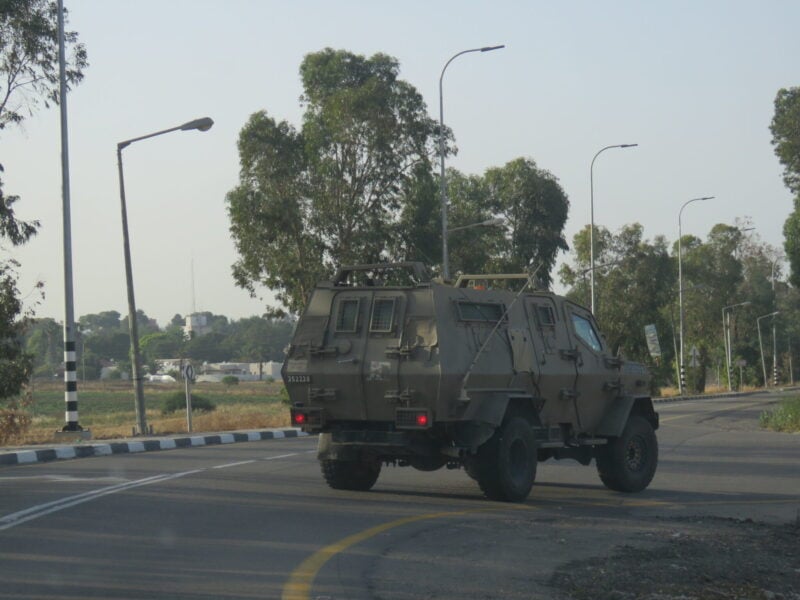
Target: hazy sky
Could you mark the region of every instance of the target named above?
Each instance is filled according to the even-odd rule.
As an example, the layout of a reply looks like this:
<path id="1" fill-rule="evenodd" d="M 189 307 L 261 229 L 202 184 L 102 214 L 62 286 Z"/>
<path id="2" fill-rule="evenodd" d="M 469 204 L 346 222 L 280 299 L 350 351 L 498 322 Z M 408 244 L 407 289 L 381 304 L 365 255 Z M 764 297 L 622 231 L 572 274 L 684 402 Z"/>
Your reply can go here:
<path id="1" fill-rule="evenodd" d="M 438 118 L 438 78 L 443 65 L 456 51 L 504 43 L 503 51 L 461 56 L 449 66 L 444 83 L 445 122 L 454 130 L 460 153 L 447 164 L 474 175 L 524 155 L 558 177 L 571 202 L 567 239 L 589 222 L 589 165 L 594 154 L 607 144 L 638 143 L 639 148 L 607 151 L 595 163 L 595 222 L 614 231 L 631 222 L 643 223 L 648 240 L 661 233 L 676 240 L 680 204 L 696 196 L 715 195 L 717 200 L 692 204 L 683 213 L 683 232 L 704 237 L 713 224 L 750 216 L 763 241 L 782 246 L 782 225 L 792 207 L 768 133 L 777 89 L 799 85 L 800 1 L 547 2 L 543 1 L 340 1 L 66 0 L 70 27 L 87 47 L 90 63 L 83 82 L 68 96 L 75 306 L 76 316 L 111 309 L 127 314 L 116 155 L 116 143 L 208 115 L 216 122 L 209 132 L 177 132 L 131 145 L 123 153 L 137 305 L 164 326 L 173 315 L 192 311 L 191 261 L 194 265 L 195 307 L 236 318 L 260 314 L 270 295 L 254 300 L 232 282 L 231 265 L 236 260 L 223 197 L 238 181 L 237 135 L 250 114 L 262 109 L 299 127 L 302 114 L 298 68 L 304 55 L 329 46 L 367 55 L 382 51 L 400 60 L 402 76 L 422 93 L 432 117 Z M 39 111 L 20 128 L 7 128 L 0 138 L 0 161 L 5 167 L 5 193 L 20 195 L 19 216 L 42 221 L 41 234 L 15 255 L 22 263 L 21 293 L 31 298 L 34 281 L 44 280 L 47 294 L 36 315 L 64 319 L 59 114 L 52 109 Z"/>

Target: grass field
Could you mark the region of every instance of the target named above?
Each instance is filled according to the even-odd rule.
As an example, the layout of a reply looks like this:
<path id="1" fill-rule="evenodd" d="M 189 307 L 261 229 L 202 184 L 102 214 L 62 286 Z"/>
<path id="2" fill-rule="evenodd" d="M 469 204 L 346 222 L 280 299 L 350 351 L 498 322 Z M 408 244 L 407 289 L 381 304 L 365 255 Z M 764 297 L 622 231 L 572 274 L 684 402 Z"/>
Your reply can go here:
<path id="1" fill-rule="evenodd" d="M 289 408 L 281 402 L 282 383 L 272 382 L 242 382 L 234 386 L 228 386 L 218 383 L 202 383 L 192 386 L 192 393 L 211 401 L 216 405 L 216 410 L 207 413 L 193 412 L 193 432 L 224 431 L 289 426 Z M 79 420 L 81 427 L 91 430 L 93 439 L 106 439 L 130 436 L 136 423 L 133 384 L 128 382 L 78 382 Z M 8 445 L 52 441 L 54 432 L 64 427 L 64 383 L 60 382 L 32 383 L 32 405 L 27 409 L 33 418 L 30 428 L 21 436 L 3 442 Z M 186 433 L 187 429 L 185 410 L 162 415 L 163 407 L 168 397 L 184 391 L 183 384 L 144 384 L 147 425 L 153 428 L 154 434 Z"/>

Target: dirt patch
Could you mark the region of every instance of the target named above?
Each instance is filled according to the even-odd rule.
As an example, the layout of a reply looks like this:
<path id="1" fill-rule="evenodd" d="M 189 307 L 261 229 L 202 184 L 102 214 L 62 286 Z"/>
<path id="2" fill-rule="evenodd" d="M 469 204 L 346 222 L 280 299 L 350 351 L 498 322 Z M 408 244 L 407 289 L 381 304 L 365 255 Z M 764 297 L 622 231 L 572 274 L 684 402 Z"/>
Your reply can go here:
<path id="1" fill-rule="evenodd" d="M 564 598 L 581 600 L 800 600 L 800 521 L 785 525 L 773 525 L 744 520 L 703 517 L 703 518 L 664 520 L 665 528 L 649 535 L 644 547 L 622 546 L 608 556 L 572 562 L 558 569 L 549 581 L 549 585 L 562 593 Z"/>

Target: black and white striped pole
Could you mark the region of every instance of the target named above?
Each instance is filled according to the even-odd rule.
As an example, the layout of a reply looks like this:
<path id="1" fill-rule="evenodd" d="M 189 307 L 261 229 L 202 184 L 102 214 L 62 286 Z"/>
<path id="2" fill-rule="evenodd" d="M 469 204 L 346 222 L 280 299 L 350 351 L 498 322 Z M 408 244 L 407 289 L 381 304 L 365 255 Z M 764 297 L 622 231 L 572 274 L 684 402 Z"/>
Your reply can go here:
<path id="1" fill-rule="evenodd" d="M 64 15 L 63 0 L 58 0 L 59 69 L 60 79 L 59 99 L 60 111 L 61 139 L 62 181 L 63 244 L 65 299 L 64 342 L 65 422 L 62 432 L 80 432 L 84 429 L 79 425 L 78 408 L 76 342 L 74 316 L 71 238 L 70 187 L 69 175 L 66 72 L 65 65 Z"/>

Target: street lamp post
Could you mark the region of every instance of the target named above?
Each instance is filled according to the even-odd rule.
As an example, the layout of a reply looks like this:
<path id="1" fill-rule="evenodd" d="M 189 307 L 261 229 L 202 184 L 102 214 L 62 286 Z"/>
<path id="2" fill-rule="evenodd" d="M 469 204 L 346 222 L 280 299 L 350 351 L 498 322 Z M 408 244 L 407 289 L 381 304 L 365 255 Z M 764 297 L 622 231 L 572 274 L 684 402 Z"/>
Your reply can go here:
<path id="1" fill-rule="evenodd" d="M 615 148 L 624 148 L 637 147 L 638 143 L 626 144 L 610 145 L 603 148 L 596 153 L 593 158 L 590 165 L 590 270 L 591 274 L 590 281 L 590 286 L 591 290 L 590 297 L 591 310 L 594 315 L 595 309 L 595 281 L 594 272 L 595 268 L 594 263 L 594 214 L 593 191 L 593 170 L 594 162 L 601 153 L 607 150 Z"/>
<path id="2" fill-rule="evenodd" d="M 777 344 L 776 325 L 774 319 L 772 324 L 773 346 L 773 385 L 777 387 L 778 381 L 777 354 Z M 774 307 L 777 308 L 776 283 L 776 268 L 778 261 L 783 259 L 784 255 L 779 255 L 772 261 L 772 267 L 771 274 L 773 298 Z"/>
<path id="3" fill-rule="evenodd" d="M 727 373 L 728 385 L 729 391 L 732 391 L 732 367 L 731 360 L 732 348 L 730 332 L 730 313 L 733 308 L 752 304 L 749 301 L 739 303 L 723 307 L 722 311 L 723 333 L 723 339 L 725 352 Z M 726 318 L 726 310 L 727 312 L 727 321 Z"/>
<path id="4" fill-rule="evenodd" d="M 145 435 L 147 431 L 142 375 L 141 359 L 139 345 L 138 329 L 131 261 L 124 182 L 122 156 L 122 150 L 132 143 L 153 137 L 180 130 L 185 131 L 193 130 L 206 131 L 214 124 L 212 119 L 206 117 L 185 123 L 179 126 L 123 141 L 117 144 L 118 171 L 119 175 L 121 211 L 128 306 L 128 312 L 132 365 L 132 376 L 134 384 L 137 431 L 138 435 Z"/>
<path id="5" fill-rule="evenodd" d="M 702 197 L 690 199 L 684 203 L 679 211 L 678 222 L 679 226 L 678 247 L 679 287 L 679 324 L 680 354 L 679 361 L 680 367 L 679 390 L 680 394 L 683 395 L 685 386 L 684 346 L 684 320 L 683 297 L 682 266 L 682 212 L 687 205 L 694 202 L 709 200 L 715 198 L 713 197 Z"/>
<path id="6" fill-rule="evenodd" d="M 445 64 L 441 72 L 439 80 L 440 136 L 439 134 L 440 166 L 440 182 L 442 225 L 442 276 L 445 281 L 449 280 L 450 276 L 449 271 L 449 261 L 447 235 L 447 207 L 445 173 L 445 141 L 443 111 L 443 78 L 446 70 L 450 63 L 457 57 L 467 53 L 478 52 L 487 52 L 504 48 L 504 45 L 499 45 L 470 49 L 459 52 L 452 56 Z"/>
<path id="7" fill-rule="evenodd" d="M 760 327 L 760 321 L 765 318 L 773 317 L 779 314 L 780 311 L 777 311 L 761 316 L 757 318 L 757 326 L 759 342 L 761 358 L 762 365 L 762 369 L 764 380 L 764 388 L 768 387 L 768 382 L 763 349 L 762 338 Z"/>

